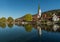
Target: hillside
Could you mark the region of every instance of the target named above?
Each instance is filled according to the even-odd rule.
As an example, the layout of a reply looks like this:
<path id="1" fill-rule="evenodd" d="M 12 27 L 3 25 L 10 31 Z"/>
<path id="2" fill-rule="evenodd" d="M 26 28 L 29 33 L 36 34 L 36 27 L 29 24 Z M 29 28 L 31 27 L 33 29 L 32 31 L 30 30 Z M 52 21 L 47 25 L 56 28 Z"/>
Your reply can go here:
<path id="1" fill-rule="evenodd" d="M 51 16 L 54 12 L 56 15 L 60 15 L 60 9 L 55 9 L 57 10 L 51 10 L 41 13 L 44 14 L 51 14 Z"/>
<path id="2" fill-rule="evenodd" d="M 52 15 L 54 12 L 55 14 L 60 16 L 60 9 L 55 9 L 57 10 L 50 10 L 42 13 L 43 16 L 43 14 Z M 23 19 L 25 17 L 23 16 L 19 18 L 16 19 Z M 36 16 L 37 14 L 33 15 L 31 16 Z"/>

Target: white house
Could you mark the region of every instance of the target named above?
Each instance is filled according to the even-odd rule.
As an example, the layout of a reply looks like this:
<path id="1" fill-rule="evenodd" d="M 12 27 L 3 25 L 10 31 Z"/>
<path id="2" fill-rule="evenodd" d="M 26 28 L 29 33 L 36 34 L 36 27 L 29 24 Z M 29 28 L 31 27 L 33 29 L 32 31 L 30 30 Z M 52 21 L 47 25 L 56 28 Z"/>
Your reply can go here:
<path id="1" fill-rule="evenodd" d="M 59 19 L 56 15 L 54 12 L 52 20 L 55 22 L 55 21 L 59 21 Z"/>

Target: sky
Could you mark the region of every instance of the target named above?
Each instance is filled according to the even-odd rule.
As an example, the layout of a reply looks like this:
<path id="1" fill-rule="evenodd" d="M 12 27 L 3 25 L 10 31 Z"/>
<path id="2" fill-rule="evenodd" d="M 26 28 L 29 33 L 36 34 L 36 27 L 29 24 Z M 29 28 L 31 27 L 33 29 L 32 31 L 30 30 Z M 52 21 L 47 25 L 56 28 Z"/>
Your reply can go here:
<path id="1" fill-rule="evenodd" d="M 60 9 L 60 0 L 0 0 L 0 17 L 6 17 L 6 18 L 10 16 L 14 18 L 18 18 L 23 16 L 27 14 L 33 14 L 31 15 L 38 13 L 38 4 L 40 4 L 40 8 L 42 12 L 43 12 L 56 9 Z"/>

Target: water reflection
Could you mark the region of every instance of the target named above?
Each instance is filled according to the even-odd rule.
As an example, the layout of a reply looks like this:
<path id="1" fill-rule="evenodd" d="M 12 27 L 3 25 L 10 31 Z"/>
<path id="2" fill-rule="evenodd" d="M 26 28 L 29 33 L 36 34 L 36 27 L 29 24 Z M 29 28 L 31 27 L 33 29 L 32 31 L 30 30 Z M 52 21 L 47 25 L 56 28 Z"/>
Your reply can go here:
<path id="1" fill-rule="evenodd" d="M 13 27 L 13 24 L 8 24 L 8 27 L 11 28 Z"/>
<path id="2" fill-rule="evenodd" d="M 60 26 L 58 24 L 53 24 L 53 25 L 46 25 L 46 24 L 37 25 L 37 24 L 35 24 L 33 25 L 33 24 L 24 24 L 22 25 L 20 24 L 20 25 L 17 25 L 17 26 L 15 25 L 16 27 L 14 27 L 14 24 L 5 24 L 5 23 L 0 23 L 0 26 L 1 28 L 6 28 L 6 25 L 7 27 L 12 28 L 13 27 L 13 29 L 2 29 L 4 32 L 5 33 L 5 30 L 7 30 L 7 33 L 6 34 L 9 34 L 9 36 L 11 35 L 14 40 L 13 41 L 17 39 L 14 39 L 16 37 L 16 35 L 19 36 L 17 38 L 19 38 L 17 40 L 19 39 L 20 40 L 20 39 L 23 41 L 23 39 L 26 40 L 29 39 L 31 37 L 31 41 L 34 38 L 35 39 L 35 38 L 40 40 L 41 39 L 42 41 L 47 39 L 47 38 L 50 40 L 50 37 L 51 39 L 53 38 L 54 39 L 54 37 L 56 36 L 57 37 L 56 35 L 59 35 L 60 36 L 60 34 L 57 33 L 57 32 L 60 32 Z M 20 38 L 23 38 L 23 39 Z M 4 35 L 2 34 L 4 36 Z M 38 37 L 40 37 L 38 38 Z M 27 38 L 25 39 L 25 38 Z M 42 40 L 42 39 L 44 39 Z M 10 33 L 10 34 L 9 33 Z M 17 35 L 18 34 L 18 35 Z M 55 34 L 56 34 L 56 35 Z M 13 35 L 13 36 L 12 36 Z M 15 35 L 15 36 L 14 35 Z M 48 36 L 49 35 L 49 36 Z M 55 36 L 54 35 L 55 35 Z M 54 37 L 53 37 L 54 36 Z"/>
<path id="3" fill-rule="evenodd" d="M 55 25 L 44 25 L 40 27 L 42 28 L 40 29 L 45 30 L 49 32 L 57 32 L 58 31 L 59 33 L 60 29 L 60 26 L 57 24 L 53 24 Z"/>
<path id="4" fill-rule="evenodd" d="M 35 24 L 33 25 L 32 24 L 26 24 L 26 25 L 25 24 L 24 25 L 18 25 L 18 26 L 23 26 L 26 32 L 31 32 L 33 28 L 36 29 L 38 31 L 38 34 L 40 36 L 42 35 L 42 28 L 41 27 Z M 17 25 L 17 24 L 16 24 Z"/>
<path id="5" fill-rule="evenodd" d="M 6 28 L 7 25 L 10 29 L 11 28 L 13 27 L 13 24 L 12 24 L 0 23 L 0 27 L 2 28 Z"/>
<path id="6" fill-rule="evenodd" d="M 33 27 L 34 29 L 38 30 L 38 34 L 41 35 L 42 35 L 42 30 L 48 31 L 49 32 L 53 32 L 60 31 L 60 26 L 57 24 L 50 25 L 42 24 L 44 25 L 39 25 L 39 26 L 35 24 L 34 25 L 30 24 L 25 24 L 27 25 L 17 25 L 19 26 L 23 26 L 27 32 L 31 32 Z"/>
<path id="7" fill-rule="evenodd" d="M 37 26 L 38 33 L 41 37 L 42 34 L 42 31 L 40 26 Z"/>
<path id="8" fill-rule="evenodd" d="M 27 32 L 31 32 L 32 30 L 32 25 L 31 24 L 28 24 L 24 25 L 25 29 Z"/>
<path id="9" fill-rule="evenodd" d="M 6 24 L 4 23 L 0 23 L 0 27 L 5 28 L 6 26 Z"/>
<path id="10" fill-rule="evenodd" d="M 58 24 L 48 25 L 44 24 L 46 25 L 43 24 L 42 26 L 42 24 L 40 25 L 33 24 L 35 25 L 31 24 L 27 24 L 21 25 L 21 24 L 17 26 L 23 26 L 26 32 L 31 32 L 33 28 L 37 30 L 39 35 L 41 36 L 42 34 L 42 30 L 44 30 L 50 32 L 60 32 L 60 26 Z M 11 28 L 15 25 L 14 24 L 10 24 L 0 23 L 0 27 L 2 28 L 6 28 L 7 25 L 10 29 Z"/>
<path id="11" fill-rule="evenodd" d="M 23 26 L 24 28 L 27 32 L 31 32 L 33 27 L 34 29 L 38 30 L 40 35 L 42 34 L 41 31 L 44 30 L 54 32 L 58 31 L 59 33 L 60 29 L 60 26 L 58 24 L 48 25 L 44 24 L 46 25 L 39 25 L 39 26 L 35 24 L 34 25 L 30 24 L 25 24 L 27 25 L 23 24 L 25 25 L 17 25 L 19 26 Z M 7 25 L 10 29 L 11 28 L 15 25 L 14 24 L 10 24 L 0 23 L 0 26 L 1 28 L 5 28 Z"/>
<path id="12" fill-rule="evenodd" d="M 56 31 L 57 31 L 58 28 L 59 30 L 59 25 L 55 24 L 53 26 L 53 30 Z"/>

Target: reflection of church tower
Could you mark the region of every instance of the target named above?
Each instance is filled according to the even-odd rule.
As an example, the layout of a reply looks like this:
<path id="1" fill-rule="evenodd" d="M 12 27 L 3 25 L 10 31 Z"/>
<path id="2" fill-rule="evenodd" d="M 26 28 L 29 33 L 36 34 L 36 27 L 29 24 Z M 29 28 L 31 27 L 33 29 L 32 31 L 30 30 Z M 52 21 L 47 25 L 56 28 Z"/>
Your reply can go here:
<path id="1" fill-rule="evenodd" d="M 40 35 L 41 36 L 42 35 L 42 31 L 40 26 L 37 26 L 39 36 Z"/>
<path id="2" fill-rule="evenodd" d="M 41 12 L 40 5 L 38 5 L 38 14 L 37 18 L 40 18 L 41 16 Z"/>

